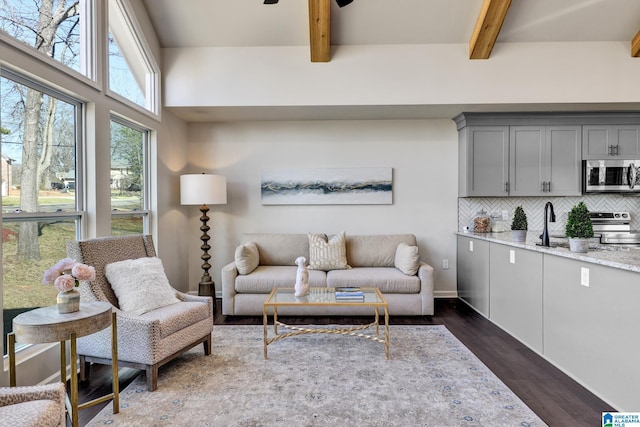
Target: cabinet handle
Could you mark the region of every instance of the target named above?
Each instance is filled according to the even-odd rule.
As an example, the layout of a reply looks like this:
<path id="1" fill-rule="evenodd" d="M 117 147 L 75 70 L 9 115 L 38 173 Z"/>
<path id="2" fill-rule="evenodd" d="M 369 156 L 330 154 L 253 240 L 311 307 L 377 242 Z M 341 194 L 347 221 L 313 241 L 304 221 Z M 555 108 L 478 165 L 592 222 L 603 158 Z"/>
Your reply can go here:
<path id="1" fill-rule="evenodd" d="M 613 145 L 608 145 L 608 155 L 611 155 L 609 156 L 613 155 Z"/>
<path id="2" fill-rule="evenodd" d="M 547 192 L 551 192 L 551 182 L 549 182 L 551 181 L 547 182 Z"/>
<path id="3" fill-rule="evenodd" d="M 508 180 L 506 183 L 505 181 L 504 188 L 504 192 L 508 193 L 509 191 L 509 185 Z"/>
<path id="4" fill-rule="evenodd" d="M 615 155 L 619 155 L 619 145 L 615 145 Z"/>
<path id="5" fill-rule="evenodd" d="M 545 182 L 541 182 L 541 192 L 545 192 Z"/>

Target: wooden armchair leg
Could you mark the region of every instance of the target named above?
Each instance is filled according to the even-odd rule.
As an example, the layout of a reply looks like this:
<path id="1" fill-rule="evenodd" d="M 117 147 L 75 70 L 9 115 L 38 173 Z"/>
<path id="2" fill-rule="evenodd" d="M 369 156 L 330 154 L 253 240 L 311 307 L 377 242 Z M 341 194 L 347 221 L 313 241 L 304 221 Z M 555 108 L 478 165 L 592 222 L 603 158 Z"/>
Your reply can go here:
<path id="1" fill-rule="evenodd" d="M 210 355 L 212 352 L 212 339 L 211 334 L 208 339 L 203 342 L 204 350 L 205 355 Z"/>
<path id="2" fill-rule="evenodd" d="M 148 391 L 154 391 L 157 389 L 158 375 L 158 365 L 156 364 L 154 365 L 147 365 L 146 369 L 146 373 L 147 385 Z"/>
<path id="3" fill-rule="evenodd" d="M 79 356 L 80 372 L 80 381 L 84 381 L 90 378 L 90 369 L 91 365 L 90 362 L 86 362 L 86 357 L 82 355 Z"/>

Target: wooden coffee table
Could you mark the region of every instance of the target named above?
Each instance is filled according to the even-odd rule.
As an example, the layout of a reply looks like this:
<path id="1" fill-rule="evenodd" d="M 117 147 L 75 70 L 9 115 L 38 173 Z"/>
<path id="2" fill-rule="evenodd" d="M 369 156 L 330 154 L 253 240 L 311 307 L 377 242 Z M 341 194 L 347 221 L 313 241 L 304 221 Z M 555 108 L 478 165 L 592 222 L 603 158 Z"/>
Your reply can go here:
<path id="1" fill-rule="evenodd" d="M 334 288 L 315 287 L 310 289 L 310 294 L 304 297 L 295 297 L 293 288 L 274 288 L 263 304 L 264 348 L 264 358 L 267 359 L 267 346 L 272 343 L 285 338 L 304 334 L 319 333 L 339 334 L 363 338 L 383 344 L 385 349 L 385 358 L 389 359 L 389 320 L 388 303 L 378 288 L 362 288 L 365 297 L 363 301 L 336 301 Z M 288 325 L 278 320 L 278 308 L 287 306 L 326 306 L 330 307 L 353 306 L 372 307 L 375 317 L 373 322 L 365 325 L 341 328 L 310 328 Z M 384 323 L 385 329 L 384 338 L 379 336 L 379 308 L 384 309 Z M 270 307 L 272 309 L 273 323 L 273 337 L 268 337 L 268 320 Z M 370 327 L 375 327 L 375 335 L 363 332 Z M 278 333 L 278 325 L 293 332 Z"/>

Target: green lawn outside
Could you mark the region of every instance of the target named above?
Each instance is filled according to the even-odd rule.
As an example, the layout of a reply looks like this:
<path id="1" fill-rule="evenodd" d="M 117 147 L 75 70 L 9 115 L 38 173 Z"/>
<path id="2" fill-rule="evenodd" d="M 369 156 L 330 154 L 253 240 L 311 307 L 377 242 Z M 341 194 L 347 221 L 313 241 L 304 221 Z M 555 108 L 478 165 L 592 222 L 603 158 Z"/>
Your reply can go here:
<path id="1" fill-rule="evenodd" d="M 3 290 L 3 308 L 8 309 L 47 306 L 55 304 L 57 292 L 53 286 L 41 284 L 44 271 L 66 256 L 66 242 L 75 239 L 75 223 L 71 221 L 60 221 L 51 224 L 40 223 L 41 233 L 38 241 L 40 249 L 41 260 L 18 260 L 17 255 L 17 234 L 19 230 L 19 222 L 3 222 L 3 276 L 2 280 Z M 112 221 L 112 235 L 134 234 L 142 232 L 142 219 L 138 217 L 115 217 Z M 41 205 L 50 204 L 73 203 L 73 195 L 61 193 L 60 196 L 43 197 L 39 199 Z M 15 196 L 2 197 L 3 209 L 19 205 L 19 198 Z M 129 196 L 133 205 L 138 203 L 138 198 Z M 126 198 L 119 198 L 119 200 L 126 202 Z"/>

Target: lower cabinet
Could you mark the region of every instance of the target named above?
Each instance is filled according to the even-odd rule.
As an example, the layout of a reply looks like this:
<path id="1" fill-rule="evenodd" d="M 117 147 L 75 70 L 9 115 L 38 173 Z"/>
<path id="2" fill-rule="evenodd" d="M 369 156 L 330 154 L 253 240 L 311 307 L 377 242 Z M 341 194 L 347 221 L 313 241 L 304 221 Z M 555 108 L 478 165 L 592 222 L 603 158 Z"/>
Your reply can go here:
<path id="1" fill-rule="evenodd" d="M 557 366 L 621 411 L 637 411 L 640 407 L 640 333 L 640 274 L 633 272 L 545 254 L 544 261 L 544 355 Z"/>
<path id="2" fill-rule="evenodd" d="M 543 289 L 542 285 L 543 261 L 543 254 L 506 245 L 490 243 L 490 292 L 489 315 L 490 320 L 537 352 L 542 353 L 543 349 Z"/>
<path id="3" fill-rule="evenodd" d="M 477 239 L 470 238 L 463 236 L 458 236 L 457 243 L 457 270 L 458 296 L 486 317 L 489 317 L 489 242 Z"/>

